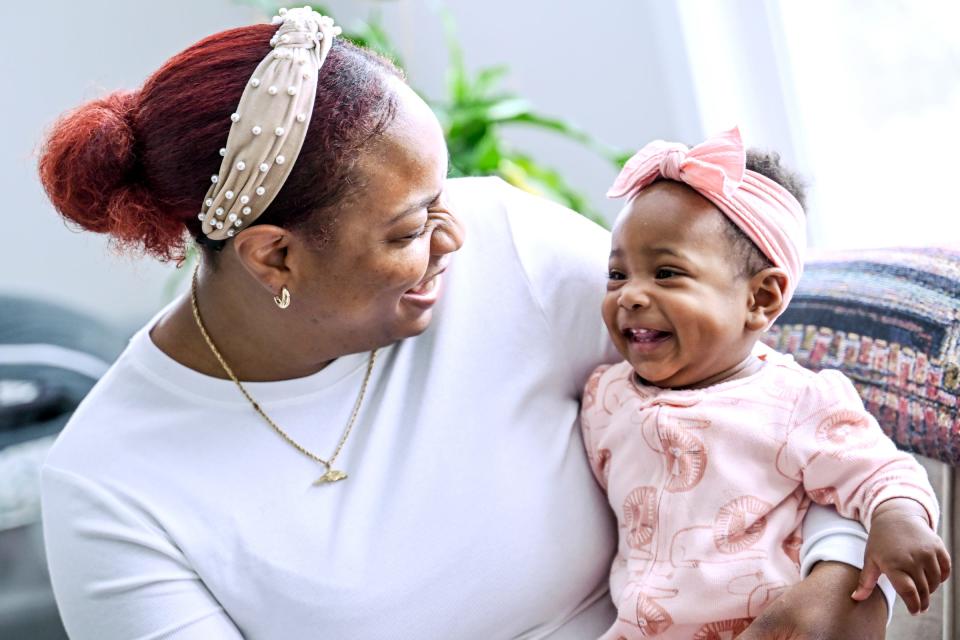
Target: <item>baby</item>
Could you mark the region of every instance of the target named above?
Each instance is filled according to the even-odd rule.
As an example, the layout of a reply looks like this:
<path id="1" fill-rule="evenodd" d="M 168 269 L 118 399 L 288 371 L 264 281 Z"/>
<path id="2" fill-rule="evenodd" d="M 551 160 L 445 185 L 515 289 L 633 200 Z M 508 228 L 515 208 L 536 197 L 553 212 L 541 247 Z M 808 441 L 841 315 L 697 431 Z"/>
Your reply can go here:
<path id="1" fill-rule="evenodd" d="M 612 339 L 626 362 L 596 369 L 586 386 L 581 424 L 591 466 L 619 520 L 619 544 L 609 583 L 619 618 L 602 638 L 708 638 L 737 636 L 775 597 L 800 580 L 801 521 L 810 501 L 835 507 L 842 516 L 859 520 L 870 532 L 856 600 L 867 598 L 883 572 L 914 614 L 925 607 L 929 596 L 950 573 L 950 559 L 934 530 L 940 512 L 924 471 L 910 456 L 898 451 L 865 410 L 851 382 L 836 370 L 814 373 L 755 343 L 789 303 L 802 271 L 805 224 L 797 181 L 779 166 L 778 156 L 745 154 L 737 128 L 691 149 L 677 143 L 652 142 L 630 159 L 607 195 L 631 197 L 615 224 L 602 314 Z"/>

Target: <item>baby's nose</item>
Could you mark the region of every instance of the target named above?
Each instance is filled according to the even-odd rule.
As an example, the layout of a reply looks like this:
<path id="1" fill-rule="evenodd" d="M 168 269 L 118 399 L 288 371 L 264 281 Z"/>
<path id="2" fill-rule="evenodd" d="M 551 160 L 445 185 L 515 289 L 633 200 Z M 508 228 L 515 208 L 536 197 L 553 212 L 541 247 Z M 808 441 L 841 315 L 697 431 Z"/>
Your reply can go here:
<path id="1" fill-rule="evenodd" d="M 649 297 L 641 287 L 628 285 L 621 290 L 620 301 L 620 306 L 626 309 L 633 310 L 637 310 L 649 306 Z"/>

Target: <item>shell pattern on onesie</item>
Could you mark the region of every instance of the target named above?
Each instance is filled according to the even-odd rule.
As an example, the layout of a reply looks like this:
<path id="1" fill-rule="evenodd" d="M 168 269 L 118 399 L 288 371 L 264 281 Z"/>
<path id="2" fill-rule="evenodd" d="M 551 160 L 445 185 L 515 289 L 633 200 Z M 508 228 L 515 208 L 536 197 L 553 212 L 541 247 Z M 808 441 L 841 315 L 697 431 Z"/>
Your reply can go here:
<path id="1" fill-rule="evenodd" d="M 910 456 L 898 450 L 864 408 L 851 382 L 837 371 L 810 372 L 788 358 L 774 353 L 764 356 L 764 365 L 757 374 L 698 390 L 662 389 L 641 384 L 628 363 L 598 368 L 588 380 L 583 399 L 582 424 L 589 461 L 616 514 L 619 527 L 618 551 L 611 568 L 610 588 L 619 616 L 602 640 L 645 638 L 716 640 L 735 637 L 774 599 L 798 581 L 802 518 L 810 501 L 835 506 L 840 514 L 867 524 L 876 505 L 892 497 L 910 497 L 922 503 L 935 523 L 940 513 L 924 470 Z"/>

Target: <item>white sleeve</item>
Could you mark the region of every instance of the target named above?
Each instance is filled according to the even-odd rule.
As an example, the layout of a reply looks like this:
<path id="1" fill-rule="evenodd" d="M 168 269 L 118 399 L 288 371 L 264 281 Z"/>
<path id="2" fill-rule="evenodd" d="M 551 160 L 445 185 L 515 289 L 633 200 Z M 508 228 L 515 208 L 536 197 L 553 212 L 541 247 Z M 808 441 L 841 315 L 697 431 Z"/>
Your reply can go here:
<path id="1" fill-rule="evenodd" d="M 590 220 L 554 202 L 501 183 L 515 247 L 533 293 L 551 330 L 551 355 L 555 356 L 569 375 L 570 390 L 579 398 L 586 380 L 597 365 L 621 361 L 607 334 L 601 315 L 601 304 L 606 288 L 606 276 L 610 242 L 609 232 Z"/>
<path id="2" fill-rule="evenodd" d="M 867 537 L 865 529 L 857 522 L 840 516 L 834 508 L 811 504 L 803 521 L 803 543 L 801 549 L 801 576 L 806 577 L 818 561 L 836 561 L 862 569 Z M 888 609 L 888 625 L 892 617 L 896 597 L 896 593 L 886 576 L 881 576 L 878 584 L 886 600 Z"/>
<path id="3" fill-rule="evenodd" d="M 53 589 L 66 631 L 75 640 L 151 639 L 190 640 L 242 640 L 242 635 L 170 538 L 138 508 L 89 480 L 66 471 L 46 466 L 42 472 L 42 503 L 44 536 Z"/>

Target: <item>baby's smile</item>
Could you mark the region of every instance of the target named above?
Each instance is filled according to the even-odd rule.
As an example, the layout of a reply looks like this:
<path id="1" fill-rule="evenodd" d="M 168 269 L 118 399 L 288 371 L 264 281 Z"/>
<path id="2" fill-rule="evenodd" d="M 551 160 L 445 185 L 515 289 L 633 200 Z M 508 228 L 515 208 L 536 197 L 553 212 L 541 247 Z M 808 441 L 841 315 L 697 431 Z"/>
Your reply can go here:
<path id="1" fill-rule="evenodd" d="M 673 337 L 673 333 L 656 329 L 640 327 L 628 327 L 622 328 L 621 332 L 629 345 L 629 348 L 639 354 L 646 354 L 654 351 L 663 344 Z"/>

